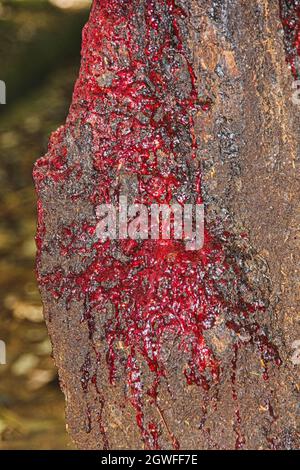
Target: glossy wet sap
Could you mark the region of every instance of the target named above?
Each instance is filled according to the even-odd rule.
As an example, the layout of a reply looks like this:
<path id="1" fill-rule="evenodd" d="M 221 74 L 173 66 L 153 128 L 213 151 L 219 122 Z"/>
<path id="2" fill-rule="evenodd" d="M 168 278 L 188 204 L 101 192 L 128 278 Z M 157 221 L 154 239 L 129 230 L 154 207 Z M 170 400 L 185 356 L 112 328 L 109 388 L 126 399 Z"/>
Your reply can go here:
<path id="1" fill-rule="evenodd" d="M 95 238 L 96 219 L 75 220 L 69 225 L 63 224 L 58 235 L 60 255 L 64 257 L 81 256 L 83 260 L 92 259 L 82 272 L 65 271 L 60 267 L 49 273 L 44 273 L 39 264 L 46 234 L 43 205 L 39 201 L 39 226 L 37 235 L 39 284 L 56 299 L 65 301 L 67 307 L 74 300 L 84 300 L 82 320 L 88 324 L 95 356 L 87 355 L 81 369 L 81 386 L 86 393 L 91 385 L 96 388 L 101 402 L 98 418 L 104 448 L 110 448 L 102 415 L 105 402 L 97 377 L 100 352 L 93 340 L 96 333 L 97 316 L 105 318 L 103 330 L 105 340 L 107 365 L 112 386 L 117 381 L 120 369 L 126 379 L 126 397 L 135 409 L 137 423 L 146 447 L 160 449 L 160 424 L 148 420 L 144 412 L 145 398 L 149 399 L 165 422 L 164 415 L 158 401 L 160 383 L 168 383 L 168 366 L 165 351 L 172 338 L 186 359 L 186 366 L 182 372 L 183 380 L 207 390 L 219 382 L 222 371 L 222 362 L 205 338 L 205 332 L 212 329 L 222 320 L 233 338 L 232 351 L 232 382 L 233 400 L 238 401 L 235 388 L 237 355 L 242 344 L 252 343 L 263 360 L 265 380 L 268 360 L 281 364 L 277 351 L 257 321 L 257 316 L 264 315 L 263 302 L 249 303 L 241 295 L 233 300 L 227 292 L 239 283 L 242 275 L 238 266 L 229 258 L 222 240 L 217 240 L 206 229 L 204 247 L 199 251 L 186 252 L 184 242 L 172 240 L 126 240 L 101 242 Z M 134 202 L 143 204 L 202 203 L 201 186 L 201 172 L 194 126 L 195 113 L 208 113 L 213 105 L 211 99 L 198 96 L 197 83 L 186 41 L 188 13 L 173 0 L 145 1 L 145 8 L 136 8 L 135 2 L 110 0 L 94 1 L 90 19 L 83 32 L 82 64 L 66 126 L 59 129 L 51 138 L 48 154 L 37 162 L 34 173 L 38 193 L 55 184 L 63 186 L 70 179 L 74 180 L 74 189 L 69 202 L 82 198 L 80 191 L 76 192 L 76 183 L 84 177 L 81 163 L 73 161 L 66 144 L 67 134 L 72 134 L 75 140 L 79 129 L 91 129 L 91 148 L 93 171 L 89 201 L 95 209 L 99 204 L 116 202 L 124 190 L 123 181 L 129 177 L 130 185 L 129 193 Z M 241 418 L 237 404 L 235 420 L 236 448 L 242 448 L 245 442 L 240 429 Z M 145 386 L 142 367 L 146 366 L 151 378 L 151 386 Z M 166 425 L 173 448 L 180 448 L 176 437 Z M 94 424 L 87 409 L 88 432 Z M 240 334 L 249 338 L 242 343 L 239 339 Z"/>

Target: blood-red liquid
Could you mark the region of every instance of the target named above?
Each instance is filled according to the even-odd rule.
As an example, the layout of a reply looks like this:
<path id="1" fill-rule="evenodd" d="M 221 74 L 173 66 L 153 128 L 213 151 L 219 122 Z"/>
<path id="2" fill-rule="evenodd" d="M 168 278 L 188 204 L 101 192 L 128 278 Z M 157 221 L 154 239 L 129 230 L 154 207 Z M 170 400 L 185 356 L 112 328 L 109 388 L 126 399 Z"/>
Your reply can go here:
<path id="1" fill-rule="evenodd" d="M 300 4 L 299 0 L 280 0 L 280 14 L 283 27 L 284 31 L 285 40 L 286 56 L 287 61 L 291 69 L 293 75 L 295 79 L 300 79 L 300 62 L 299 58 L 300 54 Z"/>
<path id="2" fill-rule="evenodd" d="M 196 112 L 208 113 L 213 105 L 211 100 L 198 96 L 196 78 L 184 37 L 184 27 L 188 14 L 172 0 L 146 0 L 143 11 L 134 1 L 118 0 L 95 0 L 89 21 L 83 31 L 82 64 L 66 124 L 51 136 L 48 154 L 35 165 L 34 176 L 39 193 L 49 184 L 64 185 L 70 178 L 79 181 L 83 177 L 80 164 L 70 163 L 66 141 L 67 132 L 72 135 L 87 126 L 92 130 L 91 146 L 94 176 L 90 201 L 95 209 L 99 204 L 116 201 L 121 191 L 118 181 L 122 173 L 134 175 L 138 184 L 137 203 L 169 203 L 176 197 L 182 205 L 186 202 L 202 202 L 201 187 L 201 171 L 194 128 L 194 116 Z M 101 242 L 95 237 L 96 219 L 75 220 L 69 225 L 62 223 L 61 232 L 56 234 L 61 257 L 79 256 L 92 260 L 82 272 L 64 271 L 60 266 L 46 275 L 40 267 L 41 252 L 44 248 L 45 226 L 42 203 L 39 203 L 39 221 L 37 237 L 39 283 L 57 299 L 64 299 L 67 306 L 74 300 L 84 300 L 85 309 L 82 320 L 89 324 L 91 343 L 95 332 L 95 316 L 107 316 L 108 305 L 113 313 L 104 323 L 108 370 L 111 384 L 115 383 L 117 371 L 121 369 L 126 377 L 126 394 L 136 412 L 136 420 L 148 448 L 159 449 L 159 423 L 147 422 L 144 415 L 144 402 L 147 395 L 159 410 L 157 399 L 161 380 L 168 382 L 167 365 L 165 358 L 166 339 L 176 338 L 179 350 L 187 357 L 182 379 L 206 389 L 219 381 L 222 363 L 205 339 L 204 331 L 213 329 L 221 315 L 225 320 L 224 328 L 236 334 L 233 350 L 235 368 L 237 351 L 241 345 L 238 338 L 240 332 L 246 333 L 266 363 L 271 360 L 279 360 L 278 353 L 254 318 L 264 310 L 261 304 L 249 304 L 241 297 L 232 301 L 224 293 L 229 283 L 238 284 L 240 269 L 229 259 L 223 244 L 206 230 L 204 247 L 197 251 L 186 251 L 184 242 L 172 240 L 126 240 Z M 81 369 L 81 382 L 84 392 L 91 386 L 97 386 L 96 367 L 88 355 Z M 141 362 L 146 365 L 152 378 L 152 386 L 145 390 Z M 102 421 L 103 397 L 99 388 L 101 400 L 99 423 L 105 447 L 109 445 Z M 243 447 L 243 438 L 239 429 L 241 418 L 237 410 L 237 447 Z M 174 448 L 180 447 L 175 437 L 169 429 L 170 438 Z M 117 249 L 126 257 L 126 262 L 113 256 Z M 69 197 L 70 203 L 81 195 L 75 192 Z M 180 144 L 182 138 L 187 143 L 184 149 Z M 184 79 L 184 86 L 176 86 Z"/>

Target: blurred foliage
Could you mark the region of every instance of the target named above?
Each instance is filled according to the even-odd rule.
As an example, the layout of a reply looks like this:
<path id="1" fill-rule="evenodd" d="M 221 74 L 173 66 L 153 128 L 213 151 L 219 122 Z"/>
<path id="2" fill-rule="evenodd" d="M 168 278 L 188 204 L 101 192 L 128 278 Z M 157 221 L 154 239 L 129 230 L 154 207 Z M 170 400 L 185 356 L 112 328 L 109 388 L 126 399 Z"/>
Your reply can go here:
<path id="1" fill-rule="evenodd" d="M 73 447 L 65 431 L 63 396 L 59 388 L 56 371 L 51 356 L 51 347 L 43 320 L 41 304 L 34 273 L 35 256 L 36 200 L 31 176 L 33 163 L 46 150 L 49 133 L 64 122 L 71 99 L 73 84 L 78 71 L 81 29 L 88 16 L 88 9 L 73 11 L 59 9 L 43 1 L 0 1 L 0 44 L 1 64 L 0 79 L 5 80 L 7 87 L 7 105 L 0 105 L 0 255 L 0 306 L 1 312 L 0 339 L 5 341 L 7 349 L 7 365 L 0 365 L 0 449 L 64 449 Z"/>

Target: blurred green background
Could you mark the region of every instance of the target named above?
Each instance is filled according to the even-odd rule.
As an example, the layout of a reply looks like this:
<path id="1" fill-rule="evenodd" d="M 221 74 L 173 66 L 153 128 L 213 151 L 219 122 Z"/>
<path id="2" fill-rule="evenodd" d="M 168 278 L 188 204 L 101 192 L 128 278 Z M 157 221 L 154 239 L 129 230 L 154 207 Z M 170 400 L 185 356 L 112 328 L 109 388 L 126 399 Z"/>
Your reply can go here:
<path id="1" fill-rule="evenodd" d="M 51 356 L 51 348 L 43 318 L 41 305 L 34 274 L 35 255 L 36 201 L 31 174 L 34 161 L 46 151 L 49 134 L 64 122 L 70 104 L 74 82 L 79 69 L 80 55 L 81 30 L 88 17 L 90 0 L 0 0 L 0 79 L 7 83 L 7 105 L 0 105 L 0 250 L 1 254 L 0 277 L 0 339 L 6 342 L 7 365 L 0 365 L 0 449 L 72 449 L 72 444 L 65 431 L 64 410 L 64 399 L 58 385 L 57 375 Z"/>

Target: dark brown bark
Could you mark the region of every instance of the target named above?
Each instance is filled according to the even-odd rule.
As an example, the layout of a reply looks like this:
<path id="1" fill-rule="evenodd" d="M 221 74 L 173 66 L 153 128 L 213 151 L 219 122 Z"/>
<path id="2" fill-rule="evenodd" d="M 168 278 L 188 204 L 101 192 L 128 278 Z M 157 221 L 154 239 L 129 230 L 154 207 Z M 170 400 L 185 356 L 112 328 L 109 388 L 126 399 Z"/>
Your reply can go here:
<path id="1" fill-rule="evenodd" d="M 297 365 L 293 360 L 293 343 L 300 338 L 299 318 L 297 312 L 297 284 L 299 253 L 296 245 L 298 184 L 296 166 L 299 155 L 299 110 L 291 101 L 293 79 L 286 64 L 278 4 L 277 0 L 233 1 L 192 0 L 188 2 L 176 1 L 189 15 L 180 22 L 182 41 L 196 77 L 197 92 L 203 103 L 211 103 L 208 112 L 198 111 L 195 117 L 195 133 L 198 140 L 197 161 L 201 162 L 203 181 L 202 189 L 210 231 L 218 238 L 225 232 L 231 233 L 225 248 L 233 262 L 241 267 L 242 279 L 236 290 L 247 288 L 247 295 L 268 304 L 266 312 L 256 314 L 261 330 L 278 350 L 282 363 L 280 367 L 272 361 L 268 364 L 268 379 L 263 377 L 265 366 L 254 344 L 239 334 L 244 346 L 236 349 L 237 336 L 220 322 L 204 333 L 205 339 L 222 364 L 220 379 L 206 390 L 195 384 L 189 386 L 182 372 L 187 359 L 177 347 L 179 339 L 170 335 L 164 339 L 164 350 L 167 354 L 166 365 L 169 387 L 163 380 L 159 386 L 158 400 L 155 406 L 145 391 L 143 410 L 145 423 L 158 422 L 158 446 L 163 449 L 173 448 L 178 440 L 181 449 L 288 449 L 299 448 L 299 385 L 297 381 Z M 104 326 L 111 313 L 108 308 L 103 317 L 95 315 L 93 342 L 90 337 L 89 322 L 82 320 L 86 307 L 83 300 L 57 298 L 42 283 L 41 290 L 46 318 L 62 388 L 66 397 L 68 430 L 78 447 L 84 449 L 137 449 L 149 446 L 136 423 L 136 410 L 126 397 L 126 376 L 120 367 L 115 385 L 110 384 L 107 362 L 107 343 L 103 333 Z M 53 180 L 42 186 L 36 178 L 43 214 L 42 230 L 43 240 L 38 261 L 39 276 L 51 273 L 59 266 L 63 271 L 80 272 L 90 260 L 82 258 L 78 253 L 63 255 L 60 249 L 61 225 L 69 223 L 82 223 L 82 217 L 93 220 L 94 208 L 88 196 L 96 174 L 93 167 L 92 128 L 79 120 L 77 134 L 65 128 L 62 141 L 56 142 L 52 137 L 52 146 L 65 147 L 71 156 L 69 168 L 76 163 L 80 163 L 83 176 L 79 179 L 73 174 L 62 184 Z M 132 26 L 142 42 L 145 35 L 143 16 L 146 0 L 135 1 L 136 11 Z M 138 357 L 142 366 L 144 390 L 151 386 L 152 375 L 144 363 L 144 358 Z M 177 86 L 181 94 L 191 85 L 186 74 L 186 65 L 179 62 L 179 74 L 187 79 Z M 125 193 L 131 197 L 134 183 L 124 175 L 122 183 Z M 92 382 L 92 371 L 97 361 L 97 388 Z M 83 194 L 75 202 L 71 197 L 75 190 Z M 240 294 L 234 290 L 226 296 Z M 95 343 L 100 356 L 95 355 Z M 169 22 L 167 13 L 163 21 Z"/>

